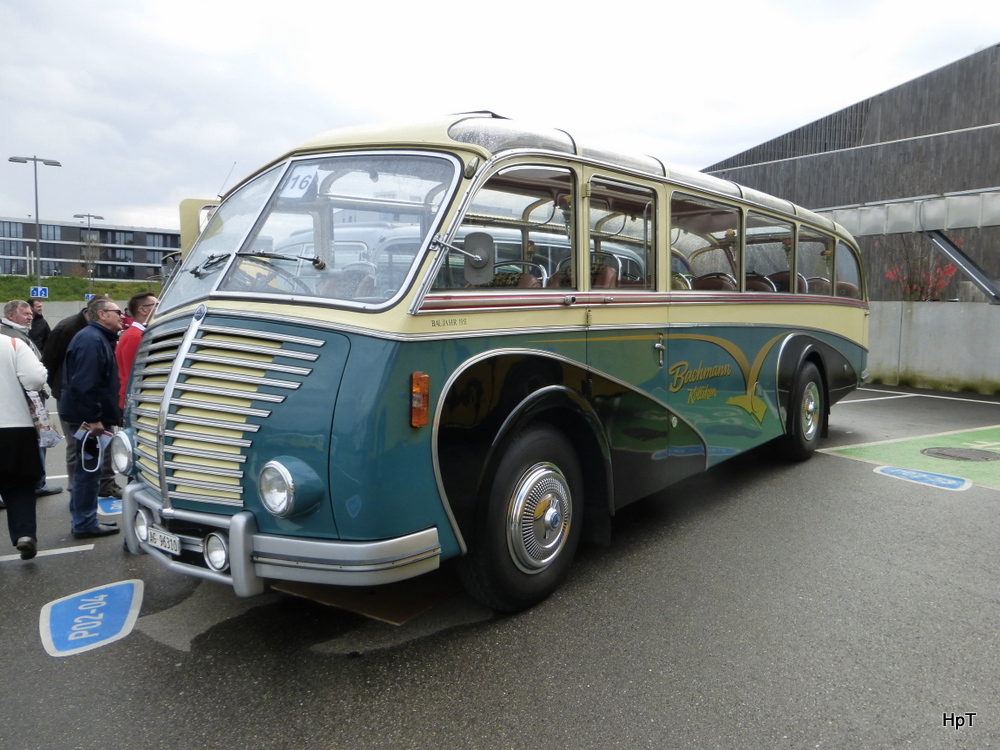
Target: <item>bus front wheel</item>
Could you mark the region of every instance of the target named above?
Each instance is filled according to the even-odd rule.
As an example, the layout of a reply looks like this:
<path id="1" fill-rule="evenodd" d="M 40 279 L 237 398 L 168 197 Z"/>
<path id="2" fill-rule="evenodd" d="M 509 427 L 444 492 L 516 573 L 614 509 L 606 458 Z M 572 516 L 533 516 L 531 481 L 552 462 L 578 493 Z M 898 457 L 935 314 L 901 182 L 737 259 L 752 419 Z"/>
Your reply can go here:
<path id="1" fill-rule="evenodd" d="M 806 362 L 799 369 L 792 389 L 788 415 L 788 427 L 785 439 L 786 455 L 793 460 L 800 461 L 809 458 L 817 447 L 822 428 L 826 405 L 823 381 L 818 368 L 811 362 Z"/>
<path id="2" fill-rule="evenodd" d="M 561 433 L 549 426 L 537 425 L 522 431 L 509 444 L 495 465 L 469 553 L 460 560 L 459 573 L 464 585 L 472 596 L 488 606 L 501 611 L 517 611 L 532 606 L 552 593 L 567 575 L 580 537 L 582 490 L 582 475 L 573 447 Z"/>

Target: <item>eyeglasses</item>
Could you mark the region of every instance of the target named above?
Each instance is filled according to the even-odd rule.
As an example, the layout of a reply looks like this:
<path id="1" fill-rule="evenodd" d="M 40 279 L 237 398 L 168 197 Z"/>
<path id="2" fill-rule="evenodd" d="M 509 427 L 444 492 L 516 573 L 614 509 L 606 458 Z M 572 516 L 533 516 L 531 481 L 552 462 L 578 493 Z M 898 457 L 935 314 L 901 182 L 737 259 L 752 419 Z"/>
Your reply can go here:
<path id="1" fill-rule="evenodd" d="M 124 311 L 120 309 L 114 308 L 106 308 L 101 310 L 101 311 L 106 312 L 111 312 L 116 313 L 120 316 L 124 316 Z"/>
<path id="2" fill-rule="evenodd" d="M 157 307 L 159 303 L 159 302 L 155 303 L 151 303 L 139 306 L 140 309 L 144 309 L 152 307 Z"/>

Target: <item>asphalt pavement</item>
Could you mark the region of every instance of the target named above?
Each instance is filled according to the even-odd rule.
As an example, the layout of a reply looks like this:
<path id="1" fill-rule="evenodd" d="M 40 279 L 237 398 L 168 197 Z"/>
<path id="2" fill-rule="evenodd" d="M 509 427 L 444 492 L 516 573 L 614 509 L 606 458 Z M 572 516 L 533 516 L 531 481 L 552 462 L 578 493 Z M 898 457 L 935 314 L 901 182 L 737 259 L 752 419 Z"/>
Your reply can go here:
<path id="1" fill-rule="evenodd" d="M 499 615 L 452 590 L 447 568 L 440 578 L 442 601 L 400 627 L 304 598 L 273 592 L 248 600 L 237 599 L 227 587 L 168 573 L 147 557 L 124 553 L 120 536 L 82 541 L 71 538 L 67 493 L 38 500 L 40 557 L 22 563 L 13 548 L 0 547 L 0 746 L 3 750 L 93 748 L 864 748 L 1000 748 L 998 623 L 1000 619 L 1000 461 L 983 460 L 1000 451 L 1000 397 L 922 392 L 871 386 L 835 407 L 824 449 L 804 464 L 788 464 L 759 453 L 742 456 L 622 511 L 614 520 L 611 546 L 582 548 L 566 585 L 542 604 L 518 615 Z M 64 654 L 43 635 L 45 620 L 68 602 L 75 608 L 73 646 L 96 642 L 92 625 L 113 607 L 108 585 L 129 581 L 138 605 L 123 637 L 86 650 Z M 61 447 L 49 452 L 50 483 L 66 485 Z"/>

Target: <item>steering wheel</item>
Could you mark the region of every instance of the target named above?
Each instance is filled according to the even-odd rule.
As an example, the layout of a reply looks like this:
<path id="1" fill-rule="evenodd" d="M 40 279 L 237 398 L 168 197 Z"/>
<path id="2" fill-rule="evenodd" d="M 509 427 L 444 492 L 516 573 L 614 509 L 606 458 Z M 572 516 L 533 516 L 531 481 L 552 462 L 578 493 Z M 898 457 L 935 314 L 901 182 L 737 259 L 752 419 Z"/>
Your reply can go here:
<path id="1" fill-rule="evenodd" d="M 256 263 L 264 267 L 268 273 L 254 276 L 241 269 L 239 264 L 235 266 L 232 279 L 228 279 L 224 287 L 229 287 L 231 282 L 239 280 L 247 291 L 266 293 L 270 291 L 270 281 L 279 280 L 285 285 L 280 288 L 290 292 L 296 292 L 309 296 L 314 296 L 315 292 L 298 277 L 265 258 L 258 258 L 251 254 L 246 254 L 239 257 L 240 262 L 247 261 Z"/>

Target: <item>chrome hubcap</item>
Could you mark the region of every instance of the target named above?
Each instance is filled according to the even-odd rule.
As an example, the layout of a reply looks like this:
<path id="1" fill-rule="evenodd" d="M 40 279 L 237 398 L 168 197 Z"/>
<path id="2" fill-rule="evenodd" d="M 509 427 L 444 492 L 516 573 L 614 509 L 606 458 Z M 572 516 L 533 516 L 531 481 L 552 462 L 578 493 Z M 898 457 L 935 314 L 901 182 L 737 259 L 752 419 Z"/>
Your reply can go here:
<path id="1" fill-rule="evenodd" d="M 508 509 L 508 548 L 513 561 L 520 570 L 527 573 L 540 573 L 555 560 L 565 545 L 571 520 L 570 492 L 566 478 L 557 467 L 549 463 L 539 463 L 528 469 L 517 484 Z"/>
<path id="2" fill-rule="evenodd" d="M 810 382 L 805 389 L 801 406 L 801 424 L 803 437 L 810 442 L 814 438 L 819 428 L 820 416 L 820 399 L 819 388 L 815 382 Z"/>

